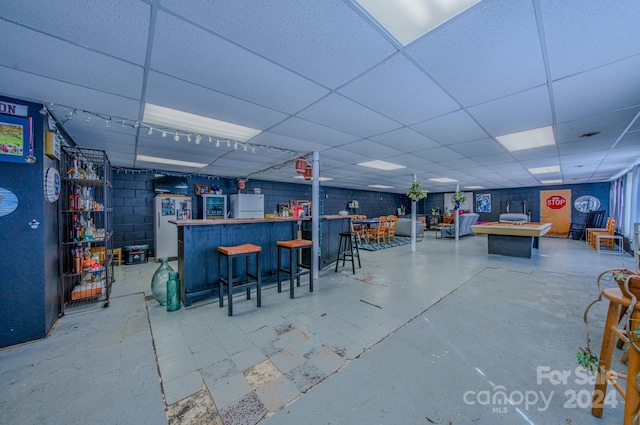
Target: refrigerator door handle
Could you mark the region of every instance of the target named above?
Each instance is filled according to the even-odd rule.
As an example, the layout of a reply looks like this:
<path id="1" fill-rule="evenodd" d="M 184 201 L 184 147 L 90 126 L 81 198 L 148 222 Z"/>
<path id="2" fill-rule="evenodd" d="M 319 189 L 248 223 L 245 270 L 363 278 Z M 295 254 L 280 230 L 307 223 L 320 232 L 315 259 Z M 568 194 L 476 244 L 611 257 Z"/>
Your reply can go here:
<path id="1" fill-rule="evenodd" d="M 160 226 L 160 212 L 157 212 L 158 218 L 157 223 L 157 227 L 159 230 Z"/>

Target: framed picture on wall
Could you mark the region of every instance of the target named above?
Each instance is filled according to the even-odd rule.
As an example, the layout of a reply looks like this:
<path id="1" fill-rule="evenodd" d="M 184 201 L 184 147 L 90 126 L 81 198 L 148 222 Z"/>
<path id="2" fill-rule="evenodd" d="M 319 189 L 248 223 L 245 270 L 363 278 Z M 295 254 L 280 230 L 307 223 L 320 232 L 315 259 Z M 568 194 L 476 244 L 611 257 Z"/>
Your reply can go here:
<path id="1" fill-rule="evenodd" d="M 32 133 L 30 129 L 30 119 L 26 118 L 7 115 L 0 115 L 0 161 L 5 162 L 26 163 L 28 156 L 32 156 L 33 148 Z"/>
<path id="2" fill-rule="evenodd" d="M 491 213 L 491 193 L 487 194 L 475 194 L 475 211 L 479 213 Z"/>
<path id="3" fill-rule="evenodd" d="M 194 191 L 196 195 L 201 195 L 210 194 L 211 192 L 211 187 L 210 185 L 202 184 L 195 184 L 195 186 Z"/>

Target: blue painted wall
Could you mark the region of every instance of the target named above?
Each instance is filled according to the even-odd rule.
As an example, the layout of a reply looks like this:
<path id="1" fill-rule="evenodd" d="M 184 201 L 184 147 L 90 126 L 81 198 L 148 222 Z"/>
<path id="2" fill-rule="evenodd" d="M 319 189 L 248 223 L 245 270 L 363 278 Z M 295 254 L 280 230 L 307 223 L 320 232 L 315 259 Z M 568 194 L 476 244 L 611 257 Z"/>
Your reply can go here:
<path id="1" fill-rule="evenodd" d="M 49 166 L 57 167 L 57 161 L 52 160 L 44 155 L 43 132 L 43 118 L 38 112 L 43 105 L 0 96 L 0 101 L 28 106 L 28 113 L 34 120 L 34 143 L 36 160 L 36 164 L 0 162 L 0 187 L 10 190 L 18 197 L 19 203 L 18 208 L 12 213 L 0 218 L 0 281 L 0 348 L 45 337 L 57 318 L 59 310 L 58 289 L 58 233 L 57 204 L 46 202 L 44 192 L 44 173 Z M 40 222 L 38 229 L 31 229 L 28 223 L 33 219 Z"/>
<path id="2" fill-rule="evenodd" d="M 154 245 L 154 196 L 153 174 L 139 169 L 139 171 L 114 171 L 114 247 L 148 244 L 151 249 Z M 369 217 L 394 214 L 399 206 L 404 205 L 408 214 L 411 202 L 405 195 L 328 187 L 322 186 L 320 195 L 321 201 L 320 211 L 322 215 L 336 214 L 341 210 L 346 210 L 353 214 L 363 214 Z M 540 190 L 571 189 L 573 200 L 582 195 L 592 195 L 599 198 L 604 209 L 608 210 L 610 183 L 550 186 L 479 191 L 474 193 L 490 193 L 492 197 L 492 212 L 480 214 L 480 221 L 497 221 L 507 201 L 511 201 L 515 205 L 526 199 L 531 213 L 532 221 L 539 221 L 539 212 Z M 291 199 L 311 200 L 311 184 L 303 184 L 272 182 L 250 179 L 246 184 L 245 193 L 253 193 L 253 188 L 258 188 L 265 197 L 265 213 L 276 212 L 278 204 L 288 204 Z M 195 201 L 194 184 L 218 185 L 225 196 L 237 192 L 236 180 L 231 179 L 210 179 L 188 175 L 189 190 L 188 195 Z M 432 207 L 444 208 L 444 193 L 429 193 L 428 197 L 418 203 L 418 214 L 430 214 Z M 347 204 L 353 200 L 357 200 L 360 206 L 358 210 L 348 209 Z M 572 207 L 572 221 L 580 221 L 580 214 Z M 201 212 L 193 210 L 194 218 L 201 218 Z M 194 202 L 194 209 L 198 205 Z"/>

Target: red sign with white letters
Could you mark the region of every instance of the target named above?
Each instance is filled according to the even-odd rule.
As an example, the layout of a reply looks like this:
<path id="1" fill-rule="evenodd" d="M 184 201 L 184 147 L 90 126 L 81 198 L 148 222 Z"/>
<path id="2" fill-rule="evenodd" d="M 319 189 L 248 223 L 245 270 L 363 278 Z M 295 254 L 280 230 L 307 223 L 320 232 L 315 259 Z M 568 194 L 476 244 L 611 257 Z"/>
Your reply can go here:
<path id="1" fill-rule="evenodd" d="M 567 203 L 566 199 L 564 197 L 557 195 L 556 195 L 548 198 L 547 198 L 546 202 L 546 206 L 552 209 L 561 209 L 565 207 Z"/>

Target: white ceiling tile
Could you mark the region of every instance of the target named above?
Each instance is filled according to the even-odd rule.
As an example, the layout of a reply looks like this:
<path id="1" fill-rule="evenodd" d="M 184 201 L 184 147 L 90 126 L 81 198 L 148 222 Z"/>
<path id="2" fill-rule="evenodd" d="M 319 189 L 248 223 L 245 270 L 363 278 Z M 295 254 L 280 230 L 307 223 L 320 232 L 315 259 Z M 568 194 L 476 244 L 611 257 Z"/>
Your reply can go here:
<path id="1" fill-rule="evenodd" d="M 495 137 L 522 131 L 552 125 L 553 119 L 547 85 L 528 90 L 468 108 L 468 112 L 491 136 Z"/>
<path id="2" fill-rule="evenodd" d="M 635 54 L 640 54 L 640 24 L 640 9 L 636 0 L 621 0 L 611 4 L 607 2 L 571 0 L 560 1 L 550 0 L 541 0 L 542 19 L 548 51 L 550 68 L 554 80 L 623 59 Z"/>
<path id="3" fill-rule="evenodd" d="M 452 150 L 447 147 L 439 147 L 437 148 L 429 149 L 415 152 L 413 154 L 417 156 L 433 162 L 439 162 L 451 160 L 459 159 L 463 158 L 463 156 Z"/>
<path id="4" fill-rule="evenodd" d="M 417 132 L 407 127 L 403 127 L 386 133 L 371 137 L 369 139 L 391 146 L 404 152 L 412 152 L 441 146 L 440 144 Z"/>
<path id="5" fill-rule="evenodd" d="M 46 75 L 51 78 L 84 87 L 128 97 L 135 99 L 140 99 L 142 94 L 142 86 L 143 68 L 103 54 L 97 53 L 76 45 L 25 28 L 0 19 L 0 30 L 3 34 L 3 53 L 0 57 L 0 65 L 38 75 Z M 30 49 L 24 49 L 23 42 L 28 45 Z"/>
<path id="6" fill-rule="evenodd" d="M 250 143 L 284 149 L 291 150 L 303 154 L 315 151 L 324 151 L 330 148 L 330 146 L 323 145 L 303 140 L 269 132 L 263 132 L 250 140 Z"/>
<path id="7" fill-rule="evenodd" d="M 331 94 L 298 114 L 299 117 L 348 133 L 358 135 L 362 137 L 368 137 L 387 132 L 401 127 L 400 124 L 385 117 L 342 96 L 335 94 Z"/>
<path id="8" fill-rule="evenodd" d="M 395 56 L 341 88 L 338 91 L 346 96 L 406 125 L 421 121 L 451 112 L 461 107 L 452 99 L 425 74 L 406 58 L 400 54 Z M 370 89 L 375 86 L 377 90 Z"/>
<path id="9" fill-rule="evenodd" d="M 338 146 L 359 139 L 359 136 L 346 133 L 321 125 L 296 117 L 292 117 L 269 129 L 270 132 L 292 137 L 328 146 Z"/>
<path id="10" fill-rule="evenodd" d="M 148 40 L 151 5 L 139 0 L 85 0 L 81 4 L 71 5 L 63 0 L 31 0 L 28 7 L 21 1 L 5 1 L 0 8 L 2 18 L 93 50 L 140 65 L 144 65 Z"/>
<path id="11" fill-rule="evenodd" d="M 629 59 L 559 80 L 553 83 L 554 96 L 556 103 L 556 113 L 558 122 L 570 121 L 606 112 L 637 106 L 640 98 L 640 86 L 637 81 L 640 74 L 640 54 Z"/>
<path id="12" fill-rule="evenodd" d="M 552 157 L 557 158 L 558 153 L 559 149 L 557 146 L 546 146 L 548 147 L 543 147 L 510 152 L 511 156 L 520 161 L 543 158 L 547 158 Z"/>
<path id="13" fill-rule="evenodd" d="M 297 2 L 267 2 L 256 0 L 238 2 L 233 0 L 219 1 L 199 0 L 187 2 L 180 0 L 162 0 L 163 5 L 211 30 L 311 79 L 331 88 L 336 88 L 359 75 L 379 62 L 397 51 L 383 36 L 342 1 L 332 0 Z"/>
<path id="14" fill-rule="evenodd" d="M 153 69 L 230 95 L 287 113 L 294 113 L 326 94 L 328 90 L 261 57 L 201 29 L 189 25 L 183 21 L 160 11 L 157 20 L 151 63 Z"/>
<path id="15" fill-rule="evenodd" d="M 463 110 L 458 111 L 416 124 L 411 127 L 420 133 L 444 145 L 459 143 L 481 139 L 488 137 L 487 133 Z"/>
<path id="16" fill-rule="evenodd" d="M 400 155 L 402 152 L 398 150 L 370 140 L 364 139 L 342 145 L 340 149 L 359 154 L 365 157 L 376 159 L 384 159 L 388 157 Z"/>
<path id="17" fill-rule="evenodd" d="M 559 123 L 555 126 L 556 142 L 560 144 L 569 141 L 588 140 L 592 137 L 585 138 L 581 138 L 582 135 L 595 132 L 600 132 L 597 137 L 612 135 L 617 138 L 628 125 L 632 122 L 634 118 L 640 111 L 640 107 L 634 107 L 623 110 L 595 115 L 576 120 Z M 639 119 L 634 125 L 640 125 Z"/>
<path id="18" fill-rule="evenodd" d="M 504 147 L 492 139 L 482 139 L 469 142 L 448 145 L 447 147 L 465 156 L 469 157 L 482 156 L 492 154 L 498 154 L 503 153 L 506 151 Z"/>
<path id="19" fill-rule="evenodd" d="M 539 34 L 532 1 L 483 1 L 454 20 L 418 40 L 407 48 L 407 53 L 414 58 L 461 103 L 466 107 L 545 84 L 546 79 Z"/>

